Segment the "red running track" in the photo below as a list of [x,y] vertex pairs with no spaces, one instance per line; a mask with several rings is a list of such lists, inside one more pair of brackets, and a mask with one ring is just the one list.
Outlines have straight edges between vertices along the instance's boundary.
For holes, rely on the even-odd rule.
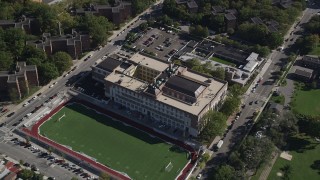
[[[33,126],[31,130],[24,128],[23,131],[28,134],[37,139],[69,155],[77,158],[88,163],[93,167],[107,173],[111,176],[118,179],[129,180],[130,178],[124,175],[93,160],[83,155],[69,149],[57,143],[38,134],[39,127],[47,120],[65,106],[68,102],[64,102],[49,113],[40,120]],[[187,150],[191,153],[192,161],[185,166],[180,175],[177,179],[180,180],[184,180],[194,164],[197,156],[196,153],[192,147],[178,140],[173,139],[169,137],[159,133],[150,128],[137,123],[127,118],[108,110],[102,108],[85,101],[74,101],[85,105],[98,111],[106,115],[126,123],[138,129],[140,129],[150,134],[160,138],[164,140],[177,145]]]

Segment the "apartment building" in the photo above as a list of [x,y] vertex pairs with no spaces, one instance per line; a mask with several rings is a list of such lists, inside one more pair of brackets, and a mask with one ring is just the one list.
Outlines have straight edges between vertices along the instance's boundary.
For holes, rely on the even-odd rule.
[[184,67],[157,60],[137,53],[129,59],[121,60],[114,58],[108,58],[102,62],[93,69],[93,78],[101,82],[104,81],[105,87],[105,95],[114,102],[133,111],[139,112],[153,120],[174,128],[182,130],[186,137],[190,135],[195,137],[199,134],[203,127],[202,117],[208,110],[217,108],[226,95],[227,87],[227,82],[212,78],[213,77],[201,74]]
[[[15,71],[11,73],[12,72],[6,71],[0,71],[0,93],[2,97],[7,96],[16,96],[18,100],[19,99],[25,94],[29,93],[29,90],[30,86],[39,86],[39,84],[37,68],[35,65],[26,65],[26,62],[17,62]],[[14,93],[15,94],[10,94],[10,93]]]
[[76,9],[74,13],[77,15],[83,15],[91,13],[92,14],[98,16],[103,16],[107,18],[110,21],[117,25],[118,25],[122,23],[132,15],[132,11],[131,4],[132,3],[120,0],[115,0],[114,4],[110,5],[103,5],[95,4],[91,4],[87,7]]
[[52,37],[50,33],[44,33],[42,37],[42,40],[34,41],[28,41],[27,44],[32,45],[46,52],[47,55],[51,55],[57,52],[61,51],[66,52],[74,59],[75,59],[79,58],[84,51],[90,50],[90,36],[87,34],[82,34],[77,32],[73,30],[71,34],[57,36],[53,36]]
[[2,29],[17,28],[24,30],[27,34],[36,34],[40,33],[40,28],[39,24],[37,20],[33,18],[27,18],[26,16],[22,15],[21,17],[15,20],[0,20],[0,26]]

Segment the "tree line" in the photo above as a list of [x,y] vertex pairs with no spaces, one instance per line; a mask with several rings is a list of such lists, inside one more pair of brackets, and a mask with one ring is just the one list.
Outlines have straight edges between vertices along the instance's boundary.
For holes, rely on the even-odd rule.
[[[174,19],[182,20],[197,25],[203,26],[202,29],[207,27],[212,30],[216,31],[217,33],[228,32],[235,35],[240,38],[251,43],[258,44],[262,46],[267,46],[272,49],[282,44],[283,36],[299,15],[306,5],[304,0],[296,0],[289,8],[285,9],[275,5],[272,5],[271,1],[267,0],[240,0],[236,1],[230,0],[219,0],[215,1],[203,0],[198,0],[197,3],[199,8],[197,13],[189,13],[188,8],[184,5],[177,5],[175,0],[165,0],[163,4],[163,13]],[[229,30],[225,28],[224,14],[213,14],[211,10],[213,6],[220,6],[225,9],[236,9],[238,13],[237,16],[237,28]],[[267,21],[274,20],[279,23],[278,32],[268,32],[266,26],[262,25],[256,25],[249,22],[252,17],[259,17],[263,20]]]

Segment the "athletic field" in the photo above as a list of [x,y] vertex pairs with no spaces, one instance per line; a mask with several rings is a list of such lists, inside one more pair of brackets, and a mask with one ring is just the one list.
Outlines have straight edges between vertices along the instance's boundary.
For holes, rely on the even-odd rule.
[[79,104],[73,104],[62,108],[60,111],[44,123],[40,128],[40,134],[58,143],[72,147],[73,150],[84,153],[94,158],[99,162],[115,170],[124,172],[134,179],[150,179],[154,180],[158,179],[173,180],[179,173],[187,163],[187,152],[181,150],[175,146],[170,145],[159,139],[151,136],[130,126],[127,126],[106,116],[97,113],[93,110]]

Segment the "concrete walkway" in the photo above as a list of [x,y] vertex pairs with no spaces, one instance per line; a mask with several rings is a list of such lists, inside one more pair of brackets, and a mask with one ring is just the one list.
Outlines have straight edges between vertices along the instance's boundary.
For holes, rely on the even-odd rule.
[[273,158],[272,158],[271,162],[266,165],[263,170],[261,174],[260,175],[259,180],[267,180],[269,175],[271,171],[273,166],[277,159],[279,154],[277,153],[279,152],[273,152],[272,155]]

